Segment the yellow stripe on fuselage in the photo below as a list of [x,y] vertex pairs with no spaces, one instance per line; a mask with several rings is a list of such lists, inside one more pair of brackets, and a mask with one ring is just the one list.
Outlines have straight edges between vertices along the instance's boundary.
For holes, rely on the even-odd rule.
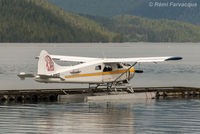
[[[65,76],[65,78],[69,78],[80,77],[93,76],[103,75],[116,74],[123,73],[127,71],[128,70],[116,70],[118,71],[105,72],[97,73],[85,74],[75,75]],[[132,69],[129,69],[130,72],[134,72],[135,71],[133,67]]]

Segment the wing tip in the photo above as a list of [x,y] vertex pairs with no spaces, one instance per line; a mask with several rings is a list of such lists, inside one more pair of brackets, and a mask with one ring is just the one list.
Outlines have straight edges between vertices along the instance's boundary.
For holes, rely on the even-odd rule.
[[171,57],[165,60],[165,61],[178,60],[182,60],[184,58],[177,56],[175,57]]

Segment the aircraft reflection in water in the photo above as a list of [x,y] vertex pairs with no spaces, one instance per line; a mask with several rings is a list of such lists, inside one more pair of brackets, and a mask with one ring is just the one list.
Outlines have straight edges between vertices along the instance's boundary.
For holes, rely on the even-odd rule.
[[[88,103],[74,103],[69,104],[65,103],[61,104],[35,104],[23,106],[19,106],[17,105],[6,109],[7,106],[4,107],[7,113],[11,115],[9,118],[6,116],[1,119],[2,123],[4,119],[4,124],[0,126],[2,130],[1,132],[4,133],[14,132],[19,133],[47,133],[52,134],[56,133],[61,134],[70,133],[74,134],[81,133],[94,133],[98,134],[107,133],[132,133],[134,132],[134,116],[133,109],[134,103],[128,104],[125,102],[108,102],[100,103],[90,102]],[[4,111],[0,111],[0,115],[5,114]],[[1,127],[5,126],[6,130]],[[20,111],[23,109],[23,112]]]
[[145,134],[162,132],[167,133],[176,133],[180,132],[187,133],[198,133],[200,130],[199,123],[200,119],[196,118],[199,114],[200,108],[199,109],[200,101],[197,99],[182,99],[184,100],[176,99],[166,100],[132,100],[122,101],[122,100],[110,102],[99,102],[77,103],[67,103],[65,102],[61,103],[39,104],[13,105],[5,105],[1,107],[0,114],[1,117],[0,120],[3,123],[0,125],[1,133],[45,133],[52,134],[56,133],[60,134],[71,133],[69,134],[85,133],[106,134],[111,133],[115,134],[128,133],[126,134],[143,133]]

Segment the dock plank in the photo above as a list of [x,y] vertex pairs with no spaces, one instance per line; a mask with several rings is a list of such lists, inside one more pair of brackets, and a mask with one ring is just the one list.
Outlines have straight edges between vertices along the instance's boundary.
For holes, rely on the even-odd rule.
[[[50,100],[57,101],[59,96],[62,95],[75,95],[101,93],[111,92],[115,92],[115,89],[112,89],[109,91],[108,92],[106,88],[99,88],[95,90],[93,90],[86,88],[65,88],[59,89],[22,89],[4,90],[0,90],[0,101],[5,100],[32,100],[36,101],[41,100],[45,100],[49,101]],[[197,97],[196,96],[200,97],[200,88],[196,87],[136,87],[130,88],[135,92],[130,92],[130,90],[122,87],[123,88],[117,88],[117,93],[123,92],[127,92],[127,94],[142,93],[153,92],[156,94],[156,98],[163,97],[172,97],[176,96],[183,97],[187,96],[189,97],[193,96]]]

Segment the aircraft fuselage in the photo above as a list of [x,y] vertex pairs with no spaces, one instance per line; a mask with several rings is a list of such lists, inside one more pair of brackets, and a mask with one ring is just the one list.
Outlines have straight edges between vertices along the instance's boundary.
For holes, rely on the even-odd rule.
[[103,63],[99,63],[97,64],[82,66],[81,64],[79,65],[73,66],[73,69],[70,69],[70,67],[64,69],[62,69],[66,71],[61,71],[57,73],[58,77],[52,78],[41,78],[40,76],[36,76],[35,79],[35,81],[39,82],[48,83],[110,83],[116,81],[118,82],[119,81],[129,80],[133,78],[135,72],[134,68],[127,65],[116,63],[105,64]]

